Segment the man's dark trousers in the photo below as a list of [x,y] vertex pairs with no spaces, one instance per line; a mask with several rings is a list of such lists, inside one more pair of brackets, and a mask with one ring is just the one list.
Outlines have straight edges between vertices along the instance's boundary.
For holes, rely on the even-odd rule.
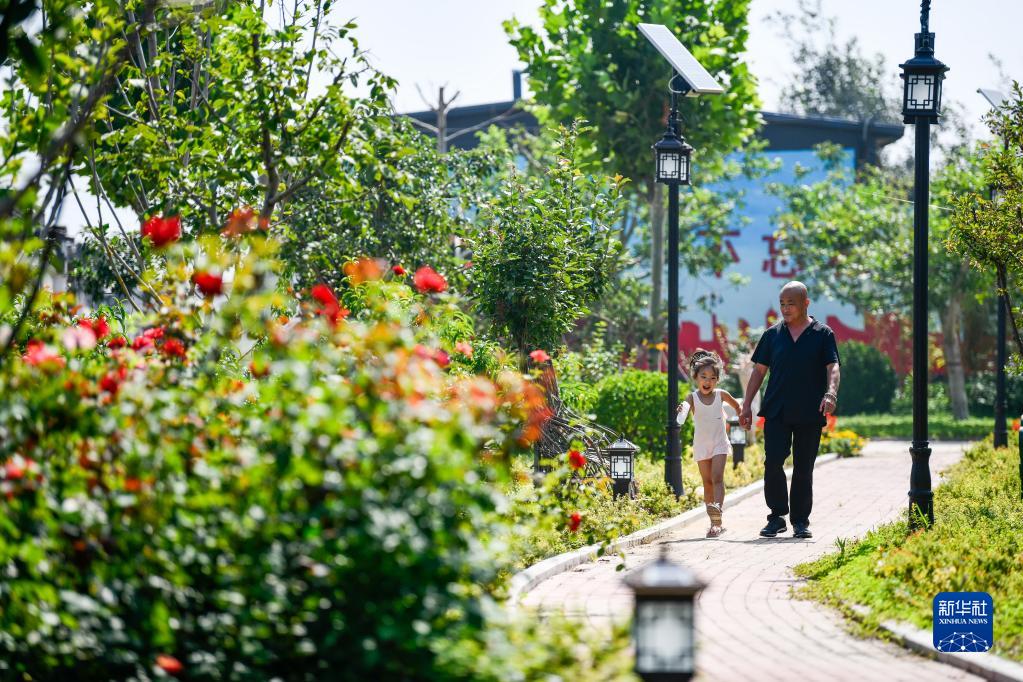
[[[812,505],[812,479],[815,460],[818,453],[822,431],[820,424],[790,424],[779,418],[765,420],[764,431],[765,465],[764,482],[765,500],[770,509],[769,520],[780,518],[789,513],[791,524],[808,524]],[[786,478],[783,467],[790,452],[793,456],[793,469],[790,496],[786,489]]]

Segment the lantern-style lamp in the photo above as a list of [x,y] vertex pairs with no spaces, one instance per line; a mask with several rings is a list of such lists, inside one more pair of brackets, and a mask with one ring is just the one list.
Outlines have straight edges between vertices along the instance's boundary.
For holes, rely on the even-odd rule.
[[671,185],[691,185],[691,157],[693,150],[670,126],[653,146],[655,156],[656,182]]
[[669,561],[667,557],[667,545],[663,545],[659,559],[629,576],[625,581],[635,594],[634,635],[636,656],[635,671],[643,680],[661,682],[686,681],[692,679],[694,672],[695,643],[694,603],[697,594],[705,587],[689,569]]
[[611,477],[613,481],[613,496],[626,495],[633,496],[634,463],[636,454],[640,448],[622,437],[607,448],[607,454],[609,461]]
[[747,444],[747,435],[746,431],[739,423],[739,418],[736,414],[728,417],[727,421],[729,426],[728,434],[729,440],[732,446],[733,456],[733,469],[740,463],[744,461],[744,451]]
[[940,114],[942,83],[948,67],[934,57],[935,34],[928,31],[929,1],[926,1],[921,14],[921,32],[915,35],[915,56],[899,66],[902,70],[901,77],[904,82],[904,98],[903,114],[905,123],[910,124],[925,120],[931,122],[936,122]]

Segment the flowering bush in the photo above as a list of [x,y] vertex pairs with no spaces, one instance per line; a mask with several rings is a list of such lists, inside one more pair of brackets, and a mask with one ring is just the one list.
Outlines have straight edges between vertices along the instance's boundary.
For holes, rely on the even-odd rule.
[[[45,297],[25,327],[32,339],[0,378],[0,460],[3,464],[0,546],[0,677],[47,679],[149,679],[170,674],[189,679],[318,679],[341,673],[355,679],[508,678],[517,664],[509,652],[486,653],[513,635],[488,629],[488,605],[511,559],[501,550],[514,532],[499,483],[507,479],[509,454],[529,442],[529,410],[543,403],[539,390],[517,373],[500,371],[500,359],[472,335],[449,295],[424,299],[406,284],[372,277],[374,267],[356,268],[339,294],[327,287],[292,298],[270,288],[275,246],[255,236],[236,248],[211,237],[194,244],[165,246],[166,268],[151,282],[164,301],[159,313],[111,321],[84,320],[65,296]],[[214,303],[198,285],[195,263],[205,272],[231,272],[230,295]],[[493,379],[471,372],[476,362],[491,364]]]
[[834,452],[841,457],[852,457],[861,455],[867,440],[850,429],[840,430],[823,430],[819,452],[824,453]]

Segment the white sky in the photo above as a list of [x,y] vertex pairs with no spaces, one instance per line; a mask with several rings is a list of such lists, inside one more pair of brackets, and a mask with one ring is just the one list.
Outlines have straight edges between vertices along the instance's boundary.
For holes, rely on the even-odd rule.
[[[415,86],[419,85],[428,96],[435,95],[437,86],[448,84],[447,93],[462,91],[455,106],[511,99],[511,71],[521,66],[500,24],[513,15],[525,23],[536,23],[538,0],[341,0],[331,14],[335,20],[355,18],[359,26],[355,34],[377,68],[400,80],[394,103],[400,112],[425,109]],[[986,104],[976,92],[977,87],[1008,88],[996,82],[998,76],[987,55],[999,57],[1009,75],[1023,80],[1023,40],[1019,39],[1023,20],[1023,0],[936,0],[932,5],[930,29],[936,33],[936,56],[950,66],[944,97],[961,102],[971,117],[978,118],[986,111]],[[856,36],[867,54],[882,52],[890,66],[893,83],[898,84],[898,64],[913,56],[913,35],[919,28],[919,2],[912,0],[823,0],[824,14],[838,18],[839,39]],[[797,0],[752,0],[749,63],[759,82],[765,110],[777,110],[778,91],[790,72],[789,45],[765,19],[778,10],[795,11]]]

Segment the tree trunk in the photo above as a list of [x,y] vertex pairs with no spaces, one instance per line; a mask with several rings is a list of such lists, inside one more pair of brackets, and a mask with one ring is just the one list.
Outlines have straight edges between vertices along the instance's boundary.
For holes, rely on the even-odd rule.
[[657,183],[653,183],[648,193],[650,224],[651,254],[650,259],[652,288],[649,308],[652,327],[655,331],[653,342],[659,341],[658,336],[662,298],[662,286],[664,271],[664,200],[663,187]]
[[962,354],[960,334],[962,319],[961,294],[953,294],[941,314],[941,321],[943,336],[943,345],[948,383],[949,395],[953,417],[957,420],[967,419],[969,415],[965,384],[965,375],[962,360]]

